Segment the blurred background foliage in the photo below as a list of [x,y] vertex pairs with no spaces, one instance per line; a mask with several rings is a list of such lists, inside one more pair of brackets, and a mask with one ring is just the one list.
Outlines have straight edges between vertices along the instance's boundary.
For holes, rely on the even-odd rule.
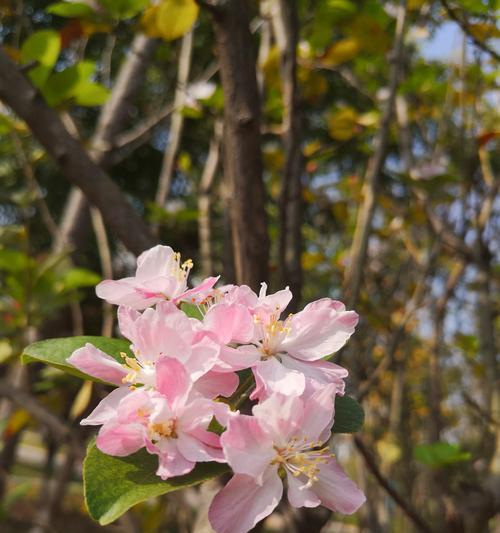
[[[327,296],[350,301],[361,316],[359,329],[339,358],[350,370],[349,391],[362,401],[367,415],[360,442],[378,468],[376,476],[349,436],[333,443],[341,460],[367,493],[367,505],[351,518],[309,511],[302,516],[283,505],[264,525],[262,531],[397,532],[418,530],[418,526],[387,492],[391,487],[432,531],[494,531],[500,503],[500,407],[498,373],[500,218],[498,191],[499,150],[498,31],[495,0],[409,1],[399,4],[377,0],[298,0],[295,4],[299,25],[297,69],[301,165],[300,179],[301,303]],[[190,0],[91,0],[53,3],[39,0],[0,1],[0,40],[4,48],[89,151],[107,152],[105,167],[141,217],[155,230],[159,239],[195,261],[195,277],[221,272],[225,281],[234,281],[228,231],[228,197],[218,160],[208,180],[210,154],[217,156],[224,102],[209,11]],[[104,529],[89,521],[82,506],[80,458],[47,427],[45,416],[57,416],[84,440],[90,435],[78,428],[78,421],[103,395],[101,388],[38,365],[23,367],[18,359],[25,345],[38,338],[114,332],[111,312],[94,297],[93,286],[103,277],[121,277],[133,271],[135,257],[108,230],[95,207],[72,226],[72,235],[61,240],[71,186],[21,119],[0,103],[0,522],[2,531],[89,531]],[[252,36],[261,98],[261,127],[268,230],[271,242],[269,269],[272,288],[280,285],[280,198],[286,156],[282,135],[287,111],[282,88],[281,54],[271,1],[250,2]],[[170,495],[139,505],[111,531],[207,531],[203,503],[207,488]],[[95,133],[102,109],[117,85],[117,73],[132,53],[132,43],[143,31],[154,44],[144,55],[141,78],[120,130],[99,146]],[[381,131],[385,136],[383,164],[378,172],[370,232],[358,295],[347,282],[360,211],[368,193],[367,170],[380,149]],[[158,195],[159,174],[167,175],[167,195]],[[401,12],[404,17],[399,51],[395,45]]]

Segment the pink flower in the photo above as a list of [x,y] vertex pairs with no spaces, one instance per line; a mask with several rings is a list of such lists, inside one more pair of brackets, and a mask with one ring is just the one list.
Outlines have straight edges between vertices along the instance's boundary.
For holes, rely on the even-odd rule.
[[123,357],[122,364],[89,343],[77,350],[68,358],[68,362],[86,374],[118,386],[125,384],[134,386],[139,385],[154,388],[157,379],[156,372],[156,363],[161,357],[165,356],[177,359],[185,366],[195,384],[195,388],[203,395],[209,394],[213,397],[220,395],[231,396],[238,384],[238,377],[232,373],[219,374],[211,369],[219,362],[220,344],[201,331],[201,322],[188,317],[171,302],[160,302],[155,309],[149,307],[142,314],[132,309],[121,306],[118,311],[120,330],[132,341],[131,348],[136,357]]
[[283,491],[282,477],[286,477],[289,503],[295,507],[315,507],[321,504],[332,510],[346,514],[353,514],[365,500],[364,494],[346,475],[337,463],[329,449],[323,445],[329,439],[333,416],[334,384],[313,393],[307,400],[294,395],[287,396],[277,393],[253,408],[253,416],[240,415],[229,420],[227,430],[221,437],[224,454],[235,475],[215,497],[209,511],[210,522],[217,533],[245,533],[254,527],[256,523],[270,514],[280,501]]
[[230,415],[227,406],[220,404],[199,396],[193,388],[193,383],[186,369],[178,360],[163,356],[157,362],[156,385],[154,389],[139,388],[127,394],[123,393],[123,388],[117,389],[104,399],[87,419],[81,422],[85,425],[102,425],[96,441],[97,447],[104,453],[116,456],[125,456],[135,452],[144,447],[152,454],[158,455],[159,463],[157,474],[163,479],[189,473],[194,467],[196,462],[214,461],[225,462],[218,435],[207,430],[213,416],[217,417],[221,423],[227,423],[227,419]]
[[347,311],[341,302],[327,298],[310,303],[300,312],[281,321],[281,309],[277,304],[275,313],[270,313],[268,308],[258,308],[254,311],[255,335],[252,344],[239,348],[247,354],[252,353],[259,358],[253,369],[257,386],[252,398],[264,398],[274,391],[289,395],[292,391],[300,394],[307,388],[314,388],[321,384],[335,383],[340,394],[344,391],[344,379],[348,374],[347,370],[335,364],[322,359],[343,347],[352,334],[358,321],[358,315],[353,311]]
[[214,286],[218,279],[214,277],[207,278],[197,287],[187,290],[187,279],[193,264],[189,259],[181,264],[180,254],[173,251],[171,247],[158,245],[142,253],[137,260],[137,269],[135,277],[129,277],[118,280],[105,280],[97,285],[96,292],[99,297],[117,305],[125,305],[134,309],[141,310],[165,300],[170,300],[176,303],[183,300],[196,300],[197,293],[205,293]]

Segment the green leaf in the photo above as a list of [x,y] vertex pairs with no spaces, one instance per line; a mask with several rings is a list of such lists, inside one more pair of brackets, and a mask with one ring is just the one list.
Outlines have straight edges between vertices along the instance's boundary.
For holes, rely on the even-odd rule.
[[67,68],[60,72],[53,73],[49,78],[43,89],[43,93],[48,103],[53,106],[58,104],[75,96],[78,92],[80,85],[88,80],[94,72],[95,68],[95,63],[91,61],[82,61]]
[[45,363],[62,370],[73,375],[94,381],[101,381],[79,371],[66,361],[69,356],[77,349],[83,347],[87,343],[91,343],[99,349],[116,359],[117,361],[123,362],[119,352],[124,352],[128,355],[134,357],[130,350],[130,343],[126,340],[95,336],[77,336],[75,337],[51,339],[36,342],[31,344],[24,349],[21,360],[24,364],[36,361]]
[[124,19],[133,17],[143,10],[150,4],[150,0],[98,0],[98,3],[113,17],[119,19]]
[[199,463],[191,473],[163,481],[155,474],[158,464],[158,458],[142,450],[132,455],[125,457],[116,457],[102,454],[92,442],[88,449],[83,469],[85,500],[90,516],[102,525],[110,524],[133,506],[145,500],[184,488],[192,486],[213,478],[230,470],[227,465],[215,463]]
[[4,270],[10,272],[19,272],[27,269],[34,266],[35,262],[28,256],[22,252],[15,250],[4,249],[0,251],[0,270]]
[[75,103],[82,106],[98,106],[104,104],[107,100],[110,93],[109,89],[98,83],[89,81],[80,85],[78,91],[75,95]]
[[90,6],[86,4],[82,3],[57,2],[52,4],[51,4],[46,8],[46,12],[50,14],[56,15],[61,17],[72,18],[77,18],[91,16],[94,12]]
[[181,305],[181,309],[188,317],[193,318],[200,320],[202,320],[203,316],[198,306],[190,303],[183,302]]
[[59,33],[52,30],[41,30],[33,33],[24,41],[21,50],[21,59],[22,63],[28,63],[32,61],[37,61],[39,65],[29,71],[28,76],[35,85],[40,88],[46,81],[59,56],[61,44]]
[[360,404],[352,398],[348,396],[336,396],[335,401],[335,418],[332,430],[333,433],[353,433],[359,431],[363,425],[364,421],[364,411]]
[[469,452],[462,450],[458,444],[452,444],[445,442],[437,442],[430,444],[417,445],[414,450],[414,456],[416,460],[432,468],[438,468],[456,463],[470,460],[471,456]]
[[61,280],[64,286],[64,290],[72,290],[84,287],[94,286],[101,281],[101,277],[96,273],[86,269],[80,268],[72,268],[65,272]]

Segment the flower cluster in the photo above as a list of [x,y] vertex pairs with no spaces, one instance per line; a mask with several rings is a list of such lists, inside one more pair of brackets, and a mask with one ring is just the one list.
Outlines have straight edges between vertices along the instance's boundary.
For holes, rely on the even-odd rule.
[[[334,395],[344,393],[345,369],[324,359],[344,346],[354,330],[359,317],[339,302],[326,298],[309,304],[301,312],[282,317],[293,295],[288,288],[269,295],[264,282],[258,295],[246,286],[226,286],[214,288],[219,278],[208,278],[196,287],[188,289],[187,279],[193,263],[189,260],[181,263],[180,255],[167,246],[157,246],[139,256],[135,277],[104,281],[97,286],[97,295],[118,306],[119,331],[131,342],[132,357],[122,354],[123,361],[119,362],[90,344],[75,351],[69,359],[70,363],[87,374],[117,386],[81,424],[101,426],[96,443],[101,452],[116,456],[126,456],[143,448],[159,457],[157,475],[164,479],[189,473],[198,462],[213,461],[228,464],[235,475],[216,496],[209,510],[210,523],[218,533],[244,533],[272,512],[281,499],[285,481],[289,503],[295,507],[323,505],[332,510],[347,514],[354,513],[365,500],[363,493],[344,473],[328,446],[334,415]],[[250,414],[242,414],[235,407],[249,395],[254,404]],[[201,318],[191,318],[181,310],[183,301],[198,308]],[[223,428],[222,432],[214,430],[214,419]]]

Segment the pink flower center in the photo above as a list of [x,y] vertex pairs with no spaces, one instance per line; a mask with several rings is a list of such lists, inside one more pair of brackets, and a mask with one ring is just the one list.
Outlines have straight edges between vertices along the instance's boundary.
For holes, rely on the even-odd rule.
[[292,315],[289,315],[285,321],[279,320],[279,315],[273,313],[265,323],[262,321],[260,316],[256,315],[254,317],[254,323],[262,325],[262,340],[258,343],[258,347],[262,354],[262,359],[279,355],[281,345],[284,340],[291,330],[289,323]]
[[167,421],[160,423],[150,423],[148,427],[148,433],[149,437],[154,444],[164,438],[171,439],[169,438],[175,439],[178,437],[177,432],[177,423],[176,419],[171,419]]
[[307,437],[300,439],[294,436],[285,447],[274,446],[276,455],[271,464],[276,464],[288,471],[295,477],[304,476],[308,479],[306,486],[308,489],[311,485],[318,480],[317,474],[320,472],[320,466],[329,462],[335,456],[328,447],[318,448],[323,444],[319,441],[309,441]]

